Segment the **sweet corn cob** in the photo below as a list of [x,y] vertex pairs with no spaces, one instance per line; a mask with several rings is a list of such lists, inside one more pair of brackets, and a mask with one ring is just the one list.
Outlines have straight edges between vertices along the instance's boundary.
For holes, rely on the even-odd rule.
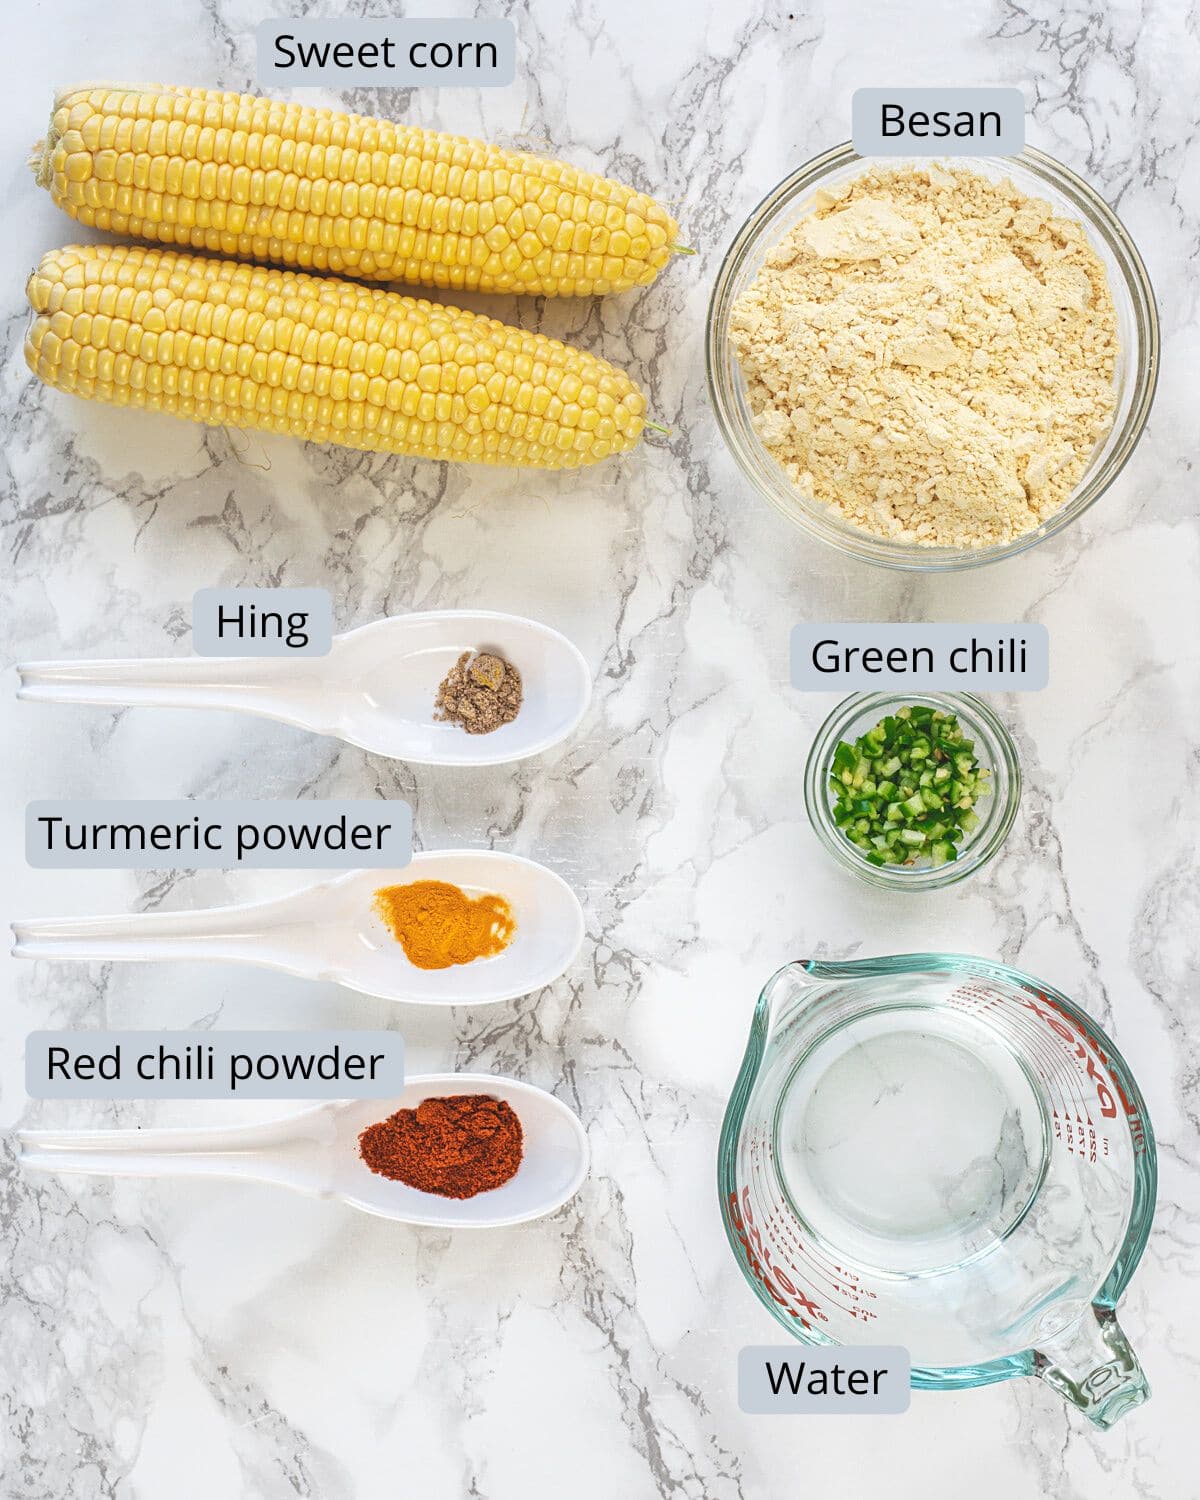
[[644,397],[625,373],[596,357],[542,335],[515,330],[493,319],[362,284],[158,249],[118,245],[76,245],[47,253],[28,281],[27,295],[35,315],[25,343],[26,362],[40,379],[62,390],[116,404],[159,410],[202,422],[263,429],[362,449],[448,460],[558,468],[577,467],[635,447],[643,426]]
[[557,162],[459,137],[346,113],[203,89],[89,87],[63,92],[57,99],[47,138],[36,147],[30,164],[59,205],[84,225],[126,236],[308,269],[450,289],[580,296],[621,291],[651,282],[670,258],[677,232],[675,221],[652,199],[613,181]]

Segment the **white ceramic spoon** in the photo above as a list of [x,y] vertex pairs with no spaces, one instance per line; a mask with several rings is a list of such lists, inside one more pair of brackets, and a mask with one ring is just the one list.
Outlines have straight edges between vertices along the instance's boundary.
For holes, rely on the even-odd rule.
[[[407,1223],[446,1227],[496,1227],[520,1223],[552,1212],[573,1197],[588,1172],[588,1139],[577,1116],[554,1096],[537,1087],[506,1078],[479,1074],[438,1074],[411,1078],[399,1099],[324,1103],[277,1121],[232,1127],[81,1131],[21,1131],[19,1160],[25,1167],[62,1172],[130,1176],[209,1176],[270,1182],[320,1197],[337,1198],[362,1211]],[[412,1109],[429,1095],[485,1093],[506,1101],[521,1119],[524,1155],[516,1175],[502,1187],[457,1201],[422,1192],[372,1172],[360,1159],[357,1140],[362,1129],[402,1108]]]
[[[307,978],[335,982],[370,996],[423,1004],[488,1003],[506,1000],[538,990],[559,977],[577,956],[585,927],[578,898],[558,875],[535,862],[499,851],[420,852],[401,870],[355,870],[276,899],[182,913],[152,913],[84,918],[39,919],[13,922],[14,956],[38,959],[149,961],[183,959],[249,963]],[[473,896],[492,892],[508,899],[517,926],[509,945],[497,955],[435,971],[414,967],[372,906],[379,887],[436,879],[454,884]]]
[[[483,765],[507,763],[540,753],[570,735],[590,704],[591,677],[582,655],[563,635],[530,619],[493,612],[443,611],[385,618],[336,637],[325,657],[231,659],[202,657],[104,661],[30,663],[19,666],[21,699],[103,705],[187,707],[243,711],[342,739],[365,750],[416,764]],[[433,721],[437,687],[463,651],[493,651],[512,663],[522,676],[523,702],[516,719],[487,735],[469,735],[458,725]]]

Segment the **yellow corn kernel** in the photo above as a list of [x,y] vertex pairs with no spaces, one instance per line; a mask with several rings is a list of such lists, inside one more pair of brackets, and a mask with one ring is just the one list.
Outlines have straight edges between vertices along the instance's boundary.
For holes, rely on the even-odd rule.
[[[79,222],[147,241],[365,278],[468,290],[583,296],[650,284],[672,256],[679,226],[657,202],[614,181],[547,159],[389,121],[215,90],[165,87],[130,89],[89,86],[60,94],[35,169],[39,183]],[[413,232],[426,236],[416,249]]]
[[[257,428],[365,449],[421,457],[556,468],[579,466],[635,447],[644,424],[645,398],[625,373],[588,353],[471,313],[353,282],[140,246],[100,244],[49,251],[29,280],[26,293],[34,314],[25,344],[26,362],[42,381],[61,390],[121,405],[168,412],[205,423]],[[361,170],[365,156],[342,153],[346,170]]]

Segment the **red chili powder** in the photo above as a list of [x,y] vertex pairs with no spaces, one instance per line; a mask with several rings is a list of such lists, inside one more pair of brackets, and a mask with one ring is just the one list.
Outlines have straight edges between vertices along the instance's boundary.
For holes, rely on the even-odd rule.
[[422,1191],[454,1199],[465,1199],[499,1187],[514,1177],[523,1156],[523,1134],[520,1119],[507,1103],[485,1094],[428,1097],[414,1109],[403,1109],[363,1130],[359,1137],[360,1157],[372,1171]]

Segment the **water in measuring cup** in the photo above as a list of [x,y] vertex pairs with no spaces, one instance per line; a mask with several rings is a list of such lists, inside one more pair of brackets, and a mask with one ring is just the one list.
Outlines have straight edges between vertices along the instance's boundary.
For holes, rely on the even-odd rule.
[[910,1005],[865,1012],[826,1034],[799,1062],[785,1089],[776,1118],[775,1152],[782,1185],[798,1217],[835,1258],[888,1275],[926,1275],[965,1264],[997,1247],[1025,1215],[1044,1177],[1050,1152],[1049,1123],[1040,1094],[1022,1061],[992,1026],[942,1005]]

